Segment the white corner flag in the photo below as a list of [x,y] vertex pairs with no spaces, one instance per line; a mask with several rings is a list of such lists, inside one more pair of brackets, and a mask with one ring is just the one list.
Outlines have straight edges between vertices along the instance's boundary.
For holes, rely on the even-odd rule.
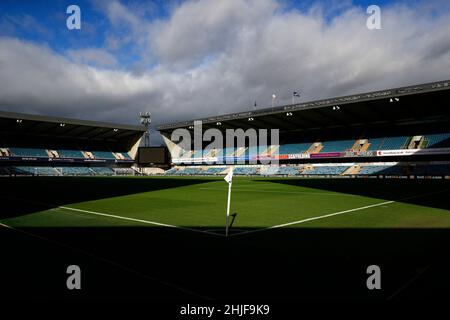
[[226,236],[228,236],[229,218],[230,205],[231,195],[231,191],[233,175],[233,167],[231,167],[229,172],[227,174],[224,179],[228,184],[229,185],[228,192],[227,210],[226,217],[226,233],[225,231]]

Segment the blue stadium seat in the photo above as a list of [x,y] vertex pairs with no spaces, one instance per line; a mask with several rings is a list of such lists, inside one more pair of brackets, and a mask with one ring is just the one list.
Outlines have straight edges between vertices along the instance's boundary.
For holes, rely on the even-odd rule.
[[116,159],[112,152],[104,151],[92,151],[92,153],[96,159],[107,159],[114,160]]
[[301,173],[303,174],[316,175],[339,175],[349,168],[349,166],[317,166],[312,169],[306,169]]
[[84,157],[83,153],[79,150],[68,150],[62,149],[57,151],[60,157],[65,158],[84,158]]
[[280,145],[279,150],[279,154],[294,154],[303,153],[307,151],[312,144],[313,143],[299,143],[295,144],[284,144]]
[[406,145],[408,137],[406,136],[400,136],[396,137],[386,137],[383,142],[381,146],[380,145],[379,150],[391,150],[402,149],[406,147]]
[[15,156],[26,157],[48,157],[48,155],[45,149],[27,148],[20,148],[10,147],[9,149],[11,153]]
[[91,167],[91,170],[93,170],[95,174],[100,175],[108,175],[106,176],[114,175],[115,171],[110,168],[106,167]]
[[326,141],[322,142],[323,147],[320,152],[340,152],[345,151],[351,149],[354,144],[356,141],[356,139],[352,140],[346,140]]
[[363,165],[359,173],[361,175],[403,175],[404,173],[403,167],[395,165],[376,166],[370,165]]
[[425,139],[427,142],[427,148],[445,148],[450,147],[450,133],[443,133],[439,134],[426,135]]
[[94,174],[93,171],[86,167],[61,167],[59,169],[63,176],[64,175],[87,175],[92,175]]
[[370,144],[367,150],[380,150],[380,146],[381,146],[384,140],[384,138],[369,138],[368,141]]
[[203,172],[203,174],[208,175],[215,175],[220,173],[226,169],[226,167],[209,167],[208,169]]
[[258,173],[258,169],[257,167],[243,166],[238,166],[240,167],[235,167],[234,172],[232,172],[236,175],[255,175]]
[[277,174],[280,175],[299,175],[300,173],[298,169],[298,167],[292,166],[281,166],[278,171]]
[[60,175],[58,171],[51,167],[36,167],[22,166],[18,166],[14,168],[20,171],[28,173],[32,175],[55,176]]

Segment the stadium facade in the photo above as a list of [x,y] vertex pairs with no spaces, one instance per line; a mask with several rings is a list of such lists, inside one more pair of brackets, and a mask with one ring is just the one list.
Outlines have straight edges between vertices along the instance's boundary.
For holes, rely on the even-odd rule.
[[[450,169],[450,80],[308,102],[236,113],[157,126],[172,156],[173,167],[165,174],[182,175],[208,175],[227,174],[230,164],[235,166],[234,174],[251,175],[259,175],[347,177],[441,178],[449,178]],[[190,131],[193,138],[195,125],[200,122],[204,131],[214,128],[222,132],[224,137],[227,129],[279,129],[279,145],[240,146],[209,149],[206,142],[200,148],[194,149],[194,140],[188,144],[191,148],[180,148],[171,137],[178,128]],[[269,158],[280,164],[276,166],[264,164]]]

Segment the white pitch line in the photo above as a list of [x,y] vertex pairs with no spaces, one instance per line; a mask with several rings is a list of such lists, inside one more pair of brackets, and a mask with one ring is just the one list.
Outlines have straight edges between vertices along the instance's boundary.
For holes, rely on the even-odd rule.
[[155,225],[165,227],[178,229],[207,234],[213,235],[220,236],[224,237],[224,235],[217,233],[201,230],[184,227],[168,224],[151,221],[121,216],[92,211],[80,209],[69,207],[64,206],[60,206],[57,208],[91,214],[101,216],[118,219],[125,220],[142,223],[147,224]]
[[240,233],[235,234],[231,234],[230,236],[234,236],[246,234],[273,229],[280,228],[292,225],[299,224],[307,222],[326,218],[351,212],[362,210],[370,208],[384,205],[389,204],[395,202],[393,199],[392,201],[388,201],[376,204],[366,206],[347,210],[337,212],[320,216],[313,217],[301,220],[291,222],[277,225],[264,228],[261,229],[245,231]]
[[390,204],[395,202],[407,200],[426,196],[440,193],[448,191],[448,189],[444,189],[437,192],[432,192],[419,195],[402,198],[402,199],[387,201],[380,203],[365,206],[346,210],[324,215],[305,219],[291,222],[254,230],[250,230],[230,235],[231,236],[235,236],[263,231],[280,228],[292,225],[299,224],[307,222],[326,218],[343,214],[362,210],[371,208]]

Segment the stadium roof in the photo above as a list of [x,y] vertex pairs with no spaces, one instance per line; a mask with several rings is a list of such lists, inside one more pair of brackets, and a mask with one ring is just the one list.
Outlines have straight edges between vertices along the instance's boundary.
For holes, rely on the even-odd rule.
[[83,146],[89,148],[89,146],[127,150],[142,136],[145,131],[144,126],[137,126],[82,120],[16,113],[0,111],[0,141],[4,146],[19,145],[34,145],[39,144]]
[[320,100],[249,111],[168,124],[157,126],[158,130],[165,135],[178,128],[192,129],[193,121],[202,121],[203,129],[214,128],[222,129],[235,128],[277,128],[288,131],[303,131],[319,129],[334,129],[350,127],[389,124],[404,124],[450,121],[450,109],[447,105],[450,97],[450,80],[371,92]]

